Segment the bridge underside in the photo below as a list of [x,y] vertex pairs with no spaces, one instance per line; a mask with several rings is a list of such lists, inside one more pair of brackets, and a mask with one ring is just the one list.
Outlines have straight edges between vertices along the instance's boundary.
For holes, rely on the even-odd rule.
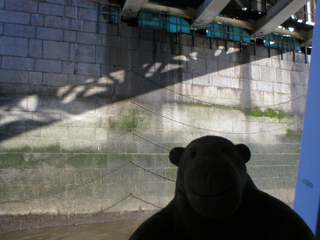
[[271,33],[276,33],[299,38],[305,41],[311,46],[313,28],[315,1],[305,0],[285,0],[261,1],[259,2],[247,0],[197,0],[192,2],[179,0],[170,1],[170,4],[163,1],[152,2],[147,0],[126,0],[122,7],[122,16],[130,18],[136,17],[140,11],[146,9],[150,11],[175,15],[186,16],[192,19],[192,24],[189,26],[194,29],[199,29],[204,28],[213,22],[227,22],[232,25],[239,26],[253,30],[254,34],[250,37],[263,37]]

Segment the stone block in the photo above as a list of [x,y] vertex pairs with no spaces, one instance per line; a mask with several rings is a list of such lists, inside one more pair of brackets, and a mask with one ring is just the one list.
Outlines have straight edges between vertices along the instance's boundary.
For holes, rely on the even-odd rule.
[[93,157],[93,167],[96,168],[102,169],[106,169],[108,164],[108,154],[94,154]]
[[204,37],[200,36],[195,36],[194,41],[194,46],[197,47],[204,47]]
[[[118,202],[120,201],[118,200],[124,197],[124,196],[128,196],[132,190],[128,183],[97,183],[95,186],[94,193],[94,197],[97,198],[102,199],[104,208],[108,209],[113,205]],[[116,199],[118,199],[110,202],[110,198],[114,197],[116,194]]]
[[304,72],[300,72],[299,74],[300,76],[299,81],[299,85],[303,86],[307,86],[308,85],[309,73]]
[[211,76],[204,75],[206,76],[202,76],[196,77],[194,76],[192,80],[192,84],[196,85],[209,86],[211,85]]
[[225,49],[224,51],[224,46],[221,46],[217,49],[211,51],[213,52],[212,59],[218,60],[216,61],[221,61],[230,62],[229,59],[229,54],[226,54]]
[[218,64],[216,60],[211,59],[207,59],[205,60],[206,62],[206,74],[217,74],[218,66]]
[[29,56],[35,58],[42,58],[42,47],[43,43],[42,45],[42,40],[30,39],[29,42]]
[[254,64],[259,66],[270,67],[272,66],[271,62],[271,58],[265,57],[258,57],[257,55],[255,62],[254,60]]
[[279,177],[278,167],[268,166],[254,166],[250,167],[250,174],[252,178],[275,178]]
[[197,48],[194,48],[192,49],[198,53],[198,57],[206,59],[210,59],[212,55],[212,52],[210,48],[208,47],[209,48],[205,47],[201,47]]
[[44,41],[43,44],[43,58],[58,60],[68,60],[69,58],[69,43],[50,41]]
[[235,67],[234,63],[222,61],[218,61],[218,74],[219,76],[230,77],[234,77],[235,75]]
[[40,72],[29,72],[29,79],[28,83],[34,85],[38,85],[42,84],[42,82],[43,74]]
[[41,27],[38,27],[37,30],[37,38],[40,39],[50,40],[63,41],[63,30],[61,29],[57,29]]
[[282,69],[293,70],[294,62],[290,61],[281,60],[280,63],[280,68]]
[[71,61],[80,62],[90,63],[94,63],[95,55],[95,47],[91,45],[85,44],[81,44],[75,43],[77,44],[71,44],[70,47],[70,59]]
[[[130,67],[132,66],[131,59],[133,58],[131,57],[132,55],[131,51],[130,51],[123,49],[119,51],[118,51],[116,55],[117,55],[117,61],[120,63],[119,66]],[[151,56],[148,54],[146,54],[146,58],[152,60],[149,57]],[[146,73],[146,77],[148,77],[152,74],[147,75]]]
[[52,60],[40,59],[36,59],[35,65],[35,69],[36,71],[45,72],[57,73],[61,73],[62,69],[62,62],[60,61]]
[[186,61],[187,68],[186,66],[187,72],[189,72],[196,73],[202,75],[204,75],[206,72],[206,63],[205,59],[201,58],[191,58],[187,63]]
[[[1,168],[11,166],[17,166],[22,165],[24,161],[23,156],[23,154],[9,153],[1,153],[0,156],[0,164]],[[2,181],[4,181],[3,179]],[[3,185],[3,182],[2,183]]]
[[281,79],[280,77],[279,82],[289,84],[291,84],[292,74],[296,74],[294,72],[289,70],[281,69]]
[[[297,70],[301,72],[309,73],[310,69],[310,65],[308,64],[297,64],[297,68],[299,68]],[[312,60],[309,60],[309,64],[311,61]]]
[[64,6],[60,4],[53,4],[49,3],[39,2],[39,8],[38,12],[41,14],[57,16],[63,16],[64,14]]
[[67,185],[67,199],[70,200],[82,199],[86,197],[91,197],[93,196],[93,192],[94,184],[92,183],[93,184],[77,185],[79,184],[71,185]]
[[77,41],[80,43],[82,43],[96,45],[101,45],[102,41],[102,35],[90,33],[80,32],[78,32]]
[[88,98],[84,105],[83,100],[79,99],[79,102],[76,98],[71,104],[68,104],[66,105],[64,110],[69,112],[71,114],[78,114],[94,110],[95,108],[95,101],[93,100],[90,101],[90,98]]
[[141,184],[140,185],[136,187],[136,193],[137,195],[141,195],[164,196],[170,196],[174,194],[175,184],[170,182],[157,182],[153,183]]
[[61,152],[64,153],[75,153],[75,141],[73,140],[63,140],[61,143]]
[[104,141],[108,140],[108,134],[109,130],[104,128],[96,128],[95,131],[96,131],[95,134],[95,140]]
[[60,153],[60,142],[57,141],[59,140],[51,139],[53,140],[47,139],[46,141],[40,140],[33,141],[33,152],[36,153]]
[[62,73],[69,74],[74,74],[75,72],[75,62],[65,61],[64,63],[63,61],[62,69]]
[[139,176],[140,174],[139,179],[142,183],[142,184],[149,183],[156,183],[161,182],[165,180],[165,176],[164,169],[162,168],[149,168],[146,170],[141,170]]
[[[92,213],[94,214],[101,211],[101,201],[100,199],[85,197],[87,198],[80,198],[75,200],[74,203],[74,212],[75,214]],[[91,221],[87,222],[90,223],[91,223]],[[83,223],[82,220],[81,223]],[[89,220],[88,218],[87,220]]]
[[252,77],[252,73],[251,66],[248,64],[244,64],[238,65],[236,62],[234,69],[235,75],[233,76],[234,78],[247,79],[251,79]]
[[75,174],[76,180],[76,184],[83,185],[84,185],[91,182],[101,181],[102,175],[102,173],[100,169],[93,169],[92,166],[92,162],[90,167],[82,167],[81,169],[77,169],[76,173]]
[[136,142],[126,142],[126,151],[124,152],[129,153],[137,153],[139,152],[138,147],[139,144]]
[[[28,55],[28,40],[23,38],[9,37],[2,36],[0,39],[0,55],[18,56],[25,57]],[[1,17],[1,13],[0,15]]]
[[76,42],[77,34],[77,32],[75,31],[64,30],[64,41],[67,42]]
[[269,92],[273,92],[273,83],[271,82],[262,81],[258,81],[257,84],[257,89],[258,91]]
[[276,83],[272,84],[274,85],[274,92],[277,93],[290,94],[291,92],[291,85],[287,84]]
[[49,73],[44,73],[43,76],[43,83],[44,85],[59,86],[66,86],[68,83],[68,76],[67,74]]
[[272,67],[276,68],[280,68],[280,59],[278,58],[271,58],[271,61]]
[[17,83],[26,84],[28,81],[28,73],[27,71],[23,71],[7,70],[0,70],[0,77],[1,75],[0,82],[3,83]]
[[44,22],[45,16],[42,14],[31,14],[31,25],[34,26],[44,26]]
[[226,77],[220,76],[210,76],[209,80],[209,84],[210,86],[221,87],[227,87],[227,88],[231,87],[231,84],[234,79]]
[[3,69],[20,70],[27,70],[31,71],[34,70],[34,59],[30,58],[14,57],[3,57],[2,60],[2,67]]
[[96,9],[96,3],[84,0],[72,0],[72,6],[82,7],[87,8]]
[[0,193],[1,191],[0,197],[1,195],[1,201],[20,201],[31,200],[35,199],[39,197],[39,195],[38,190],[39,192],[38,186],[34,185],[30,185],[28,186],[6,186],[0,187]]
[[111,61],[110,56],[110,48],[108,47],[104,47],[96,46],[96,51],[95,62],[98,63],[104,64],[108,65],[110,62]]
[[31,38],[35,38],[36,32],[36,30],[34,26],[29,26],[17,24],[9,24],[9,23],[4,25],[4,35],[9,36],[20,37]]
[[87,140],[94,140],[95,138],[95,129],[93,128],[84,128],[70,127],[69,130],[69,139],[73,139],[82,140],[80,139]]
[[[18,95],[31,94],[34,92],[34,86],[30,85],[20,84],[2,84],[2,92],[8,94],[14,94]],[[21,125],[21,122],[20,123]]]
[[257,46],[256,49],[256,55],[259,57],[268,58],[268,52],[266,48],[261,46],[262,47]]
[[59,28],[66,29],[70,29],[71,27],[71,19],[69,18],[53,16],[46,15],[45,17],[44,26],[46,27]]
[[303,53],[296,53],[295,58],[296,56],[296,62],[300,63],[305,64],[306,59],[305,58],[305,54]]
[[131,154],[108,154],[108,169],[113,169],[113,170],[122,168],[123,166],[131,161],[132,161],[133,155]]
[[71,6],[66,6],[65,9],[65,17],[72,18],[77,18],[77,7]]
[[138,180],[139,179],[140,181],[140,168],[131,168],[127,167],[117,170],[108,170],[102,180],[102,182],[107,183],[131,183]]
[[6,9],[11,10],[22,12],[26,12],[35,13],[37,12],[37,2],[31,1],[12,0],[6,2]]
[[261,67],[261,80],[271,82],[277,82],[277,78],[276,69],[274,68]]
[[79,8],[78,11],[78,17],[79,19],[83,19],[92,21],[96,21],[97,19],[97,10],[93,9]]
[[140,166],[144,168],[148,168],[148,169],[156,167],[157,155],[151,154],[133,154],[132,157],[132,161]]
[[[151,52],[154,50],[154,42],[149,40],[140,39],[139,43],[138,41],[139,49],[140,51],[144,51]],[[177,53],[172,53],[175,54]]]
[[288,61],[292,61],[293,63],[293,52],[286,52],[284,53],[283,54],[283,60]]
[[[101,152],[106,153],[124,153],[126,151],[126,147],[124,143],[120,142],[111,142],[105,145],[102,145],[101,150]],[[112,162],[109,163],[112,165]]]
[[295,96],[300,96],[298,97],[303,96],[307,93],[307,87],[305,86],[292,86],[292,94]]
[[140,154],[149,153],[163,153],[167,152],[167,150],[163,148],[156,143],[157,144],[146,142],[139,142],[139,143],[138,147],[139,151]]
[[250,75],[249,79],[257,80],[261,80],[261,68],[260,66],[252,65],[251,66],[251,77]]
[[0,10],[0,22],[8,23],[25,24],[30,22],[30,13],[22,12],[11,11],[5,10]]
[[300,73],[297,71],[290,71],[291,73],[291,80],[293,84],[298,84],[300,80]]
[[96,76],[98,76],[102,75],[99,73],[101,72],[100,68],[100,64],[81,63],[78,63],[77,72],[78,74],[83,75]]
[[[76,24],[77,28],[72,30],[76,30],[77,29],[79,31],[84,32],[97,34],[96,32],[97,30],[97,25],[95,21],[82,20],[78,20],[78,18],[76,22],[78,23],[77,26]],[[101,35],[101,40],[104,37],[99,32],[98,34]],[[72,19],[74,24],[74,21],[76,20]],[[74,27],[76,26],[74,25],[71,26]]]

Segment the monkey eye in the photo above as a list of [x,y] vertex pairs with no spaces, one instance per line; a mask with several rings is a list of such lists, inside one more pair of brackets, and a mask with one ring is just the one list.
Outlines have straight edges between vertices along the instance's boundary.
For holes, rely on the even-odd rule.
[[191,158],[195,158],[197,154],[195,151],[192,151],[191,154]]

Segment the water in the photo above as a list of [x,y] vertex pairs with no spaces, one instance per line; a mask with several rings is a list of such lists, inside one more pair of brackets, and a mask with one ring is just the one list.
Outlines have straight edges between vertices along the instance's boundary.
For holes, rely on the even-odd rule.
[[29,230],[24,230],[0,235],[0,240],[82,240],[128,240],[130,236],[133,232],[143,221],[139,220],[132,220],[128,221],[122,221],[93,224],[72,226],[60,227],[49,228]]

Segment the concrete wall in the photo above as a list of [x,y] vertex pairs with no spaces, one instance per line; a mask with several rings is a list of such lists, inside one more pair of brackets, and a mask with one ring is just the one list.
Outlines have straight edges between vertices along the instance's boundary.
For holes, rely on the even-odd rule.
[[[292,205],[294,197],[309,67],[303,54],[297,52],[294,61],[293,52],[281,53],[273,48],[269,58],[267,48],[257,47],[255,55],[253,46],[245,46],[240,50],[239,43],[229,42],[226,50],[224,41],[214,40],[212,50],[208,38],[196,37],[194,47],[190,35],[176,35],[152,30],[129,27],[123,24],[119,33],[118,26],[101,21],[100,34],[96,34],[96,4],[85,0],[48,0],[44,1],[16,0],[0,0],[0,200],[3,229],[13,227],[15,220],[10,216],[30,214],[37,215],[49,214],[57,216],[92,213],[155,210],[166,205],[174,193],[176,169],[169,163],[167,155],[170,149],[176,146],[184,146],[194,138],[210,134],[224,136],[237,143],[246,143],[251,149],[253,156],[249,164],[250,174],[260,188]],[[16,229],[36,225],[23,220]]]

